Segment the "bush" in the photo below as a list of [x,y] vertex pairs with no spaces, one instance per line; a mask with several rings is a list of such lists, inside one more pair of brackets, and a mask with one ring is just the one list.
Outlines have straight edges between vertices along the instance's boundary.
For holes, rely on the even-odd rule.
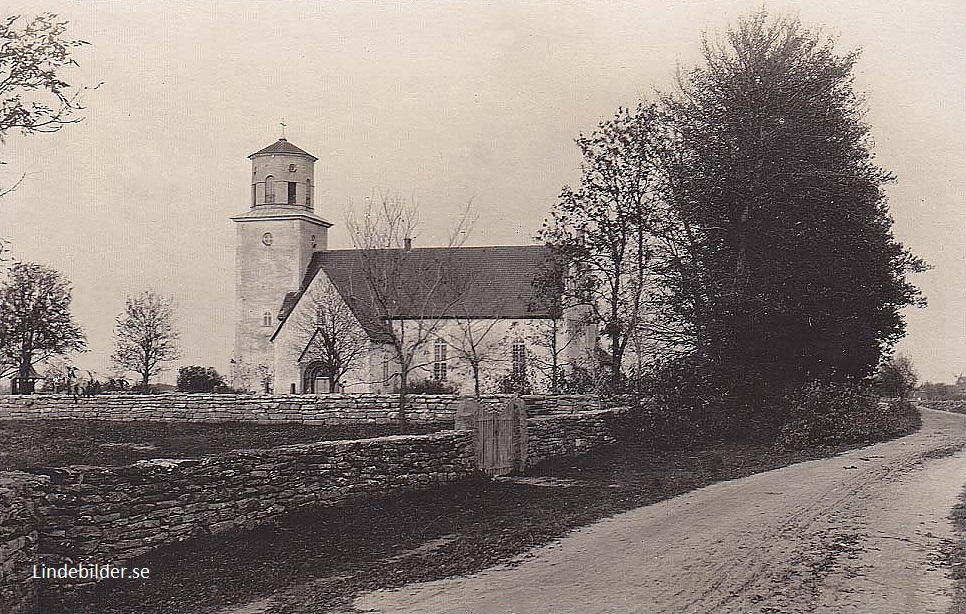
[[919,412],[906,400],[881,401],[866,387],[851,383],[810,382],[783,398],[775,409],[786,418],[778,434],[776,445],[788,448],[803,448],[811,446],[827,446],[843,444],[871,443],[913,432],[920,424]]
[[727,380],[722,380],[710,364],[696,356],[687,356],[658,365],[648,374],[639,376],[628,382],[625,394],[619,397],[623,402],[635,405],[631,418],[638,424],[640,437],[649,444],[660,447],[682,447],[734,437],[761,437],[767,430],[760,427],[761,417],[753,411],[755,405],[740,398]]
[[430,379],[426,379],[408,383],[407,394],[414,394],[439,395],[451,395],[458,393],[458,386],[442,381]]
[[532,394],[533,392],[531,385],[525,376],[521,376],[510,373],[505,375],[500,379],[497,387],[498,393],[503,394],[518,394],[516,395]]
[[217,389],[224,389],[226,386],[223,378],[213,367],[189,366],[179,368],[177,380],[177,390],[182,392],[201,393],[209,393],[213,392]]

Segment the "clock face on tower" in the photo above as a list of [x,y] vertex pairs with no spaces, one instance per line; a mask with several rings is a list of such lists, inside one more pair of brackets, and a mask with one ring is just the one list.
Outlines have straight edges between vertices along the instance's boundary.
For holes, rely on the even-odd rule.
[[267,246],[271,245],[273,241],[273,237],[271,233],[267,232],[262,235],[262,243]]

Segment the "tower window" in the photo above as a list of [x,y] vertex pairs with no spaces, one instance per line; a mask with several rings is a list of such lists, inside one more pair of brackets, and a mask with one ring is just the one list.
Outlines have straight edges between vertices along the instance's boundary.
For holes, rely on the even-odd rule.
[[253,206],[257,204],[256,196],[257,190],[256,191],[257,186],[253,182],[252,187],[252,204]]
[[320,327],[325,326],[326,318],[326,312],[324,306],[318,305],[316,308],[316,325]]
[[513,342],[511,348],[511,370],[512,376],[516,379],[523,379],[526,375],[526,347],[524,341],[518,339]]
[[294,205],[296,203],[297,182],[287,182],[287,204]]
[[271,204],[275,202],[274,185],[274,178],[272,175],[268,175],[265,180],[265,204]]
[[305,203],[307,207],[312,207],[312,188],[311,179],[306,179],[306,192]]
[[272,326],[272,316],[270,312],[265,312],[263,315],[263,322],[262,322],[264,327],[268,327]]
[[433,379],[437,381],[446,381],[447,377],[447,347],[445,342],[441,339],[437,339],[434,344]]

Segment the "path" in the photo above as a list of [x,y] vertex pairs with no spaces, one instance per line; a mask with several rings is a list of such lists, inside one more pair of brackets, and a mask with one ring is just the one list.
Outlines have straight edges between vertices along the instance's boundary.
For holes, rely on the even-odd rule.
[[817,461],[812,461],[712,486],[609,518],[577,531],[555,543],[534,550],[511,563],[468,576],[407,586],[394,591],[378,591],[361,596],[354,605],[365,612],[497,613],[746,612],[776,614],[780,612],[946,613],[953,587],[940,560],[943,542],[955,538],[949,513],[966,481],[966,416],[923,409],[923,427],[917,434]]

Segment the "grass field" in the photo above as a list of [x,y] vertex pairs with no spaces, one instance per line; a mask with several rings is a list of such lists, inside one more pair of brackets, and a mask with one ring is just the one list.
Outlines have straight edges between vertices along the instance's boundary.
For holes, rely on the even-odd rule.
[[395,434],[432,432],[443,427],[379,425],[328,426],[287,423],[282,424],[151,422],[129,422],[82,420],[0,420],[0,471],[20,470],[28,471],[42,467],[65,466],[70,464],[112,466],[126,464],[145,458],[191,458],[235,449],[266,448],[282,445],[344,439],[365,438]]

